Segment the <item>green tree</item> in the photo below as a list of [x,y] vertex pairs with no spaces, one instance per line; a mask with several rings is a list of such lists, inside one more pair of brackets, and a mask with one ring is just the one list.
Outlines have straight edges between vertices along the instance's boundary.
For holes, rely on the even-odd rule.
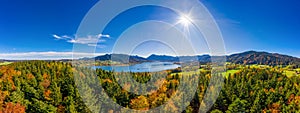
[[233,103],[229,105],[228,110],[227,109],[226,113],[237,113],[246,112],[247,110],[247,101],[245,100],[240,100],[238,97]]

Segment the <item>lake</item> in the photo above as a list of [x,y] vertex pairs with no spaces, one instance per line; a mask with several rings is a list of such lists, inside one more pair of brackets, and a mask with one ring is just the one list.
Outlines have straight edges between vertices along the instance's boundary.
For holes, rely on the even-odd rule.
[[180,67],[180,65],[172,63],[173,62],[146,62],[144,63],[138,64],[127,66],[94,66],[94,69],[100,68],[101,69],[109,71],[113,71],[112,70],[116,72],[157,72],[166,70],[175,69],[179,67]]

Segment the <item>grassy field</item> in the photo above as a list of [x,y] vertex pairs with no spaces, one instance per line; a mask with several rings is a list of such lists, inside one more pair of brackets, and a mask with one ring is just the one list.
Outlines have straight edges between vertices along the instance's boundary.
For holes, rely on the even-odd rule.
[[[299,69],[295,69],[293,70],[285,70],[284,73],[286,75],[289,77],[294,76],[299,76],[300,75],[299,72],[300,70]],[[298,74],[297,72],[298,70]]]
[[261,65],[253,64],[255,65],[250,65],[251,68],[266,68],[271,66],[265,65]]
[[291,71],[287,70],[283,72],[285,73],[284,74],[289,77],[297,75],[295,71]]
[[[174,73],[172,74],[180,74],[187,75],[198,74],[202,71],[206,71],[208,70],[200,69],[197,71],[190,71],[186,72]],[[232,75],[240,70],[227,70],[227,71],[222,73],[222,76],[223,74],[226,78],[231,74]]]
[[[296,76],[300,76],[300,68],[292,70],[287,68],[280,68],[283,69],[283,74],[284,74],[288,77]],[[245,67],[241,66],[239,67],[238,67],[234,69],[230,70],[226,70],[226,72],[224,72],[221,74],[225,76],[224,77],[228,78],[230,74],[231,75],[232,75],[236,73],[241,69]],[[207,70],[206,70],[202,68],[203,69],[196,70],[198,71],[193,71],[183,72],[177,73],[179,74],[187,75],[198,74],[201,72],[205,71],[209,71]],[[270,66],[266,65],[247,65],[250,66],[252,68],[257,68],[266,69],[271,68]],[[176,74],[176,73],[172,73],[175,74]]]
[[228,70],[222,74],[225,75],[226,79],[229,75],[232,75],[240,70]]
[[2,62],[1,61],[0,66],[3,65],[7,65],[13,63],[11,62]]

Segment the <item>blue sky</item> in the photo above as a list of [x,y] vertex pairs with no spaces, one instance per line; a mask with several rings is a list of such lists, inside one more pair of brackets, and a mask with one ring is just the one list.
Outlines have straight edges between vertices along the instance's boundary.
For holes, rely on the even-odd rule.
[[[85,40],[74,40],[78,26],[85,15],[99,0],[9,0],[1,0],[0,3],[0,59],[28,59],[32,58],[41,59],[70,58],[74,43],[91,44]],[[226,49],[228,54],[252,50],[274,52],[300,57],[300,48],[299,44],[300,40],[300,1],[296,0],[253,0],[249,1],[241,0],[200,0],[205,5],[216,20],[223,34]],[[93,34],[89,37],[101,37],[97,50],[98,54],[109,52],[113,44],[124,30],[132,24],[140,21],[152,19],[170,20],[174,19],[174,14],[170,11],[164,9],[152,7],[143,7],[138,9],[125,12],[115,19],[111,24],[112,27],[108,27],[104,34],[100,35]],[[149,48],[149,45],[143,45],[144,49]],[[134,15],[141,18],[134,19]],[[199,54],[205,54],[205,50],[203,53],[199,52]],[[127,23],[121,25],[119,23]]]

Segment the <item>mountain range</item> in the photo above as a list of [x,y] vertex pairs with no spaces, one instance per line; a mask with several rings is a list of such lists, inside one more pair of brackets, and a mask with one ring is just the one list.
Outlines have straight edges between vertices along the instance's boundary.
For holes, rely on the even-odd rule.
[[[252,64],[271,65],[279,65],[300,64],[300,58],[295,57],[276,53],[261,52],[253,51],[248,51],[246,52],[229,55],[226,56],[226,61],[229,62],[239,64]],[[185,61],[183,62],[190,61],[190,62],[197,61],[202,63],[206,63],[211,62],[211,56],[209,55],[186,56],[179,56],[179,57],[163,55],[157,55],[153,54],[146,58],[135,55],[136,56],[132,56],[124,54],[107,54],[105,55],[95,57],[96,62],[97,61],[102,61],[111,60],[123,63],[134,63],[149,62],[153,61],[168,62],[180,62]]]

